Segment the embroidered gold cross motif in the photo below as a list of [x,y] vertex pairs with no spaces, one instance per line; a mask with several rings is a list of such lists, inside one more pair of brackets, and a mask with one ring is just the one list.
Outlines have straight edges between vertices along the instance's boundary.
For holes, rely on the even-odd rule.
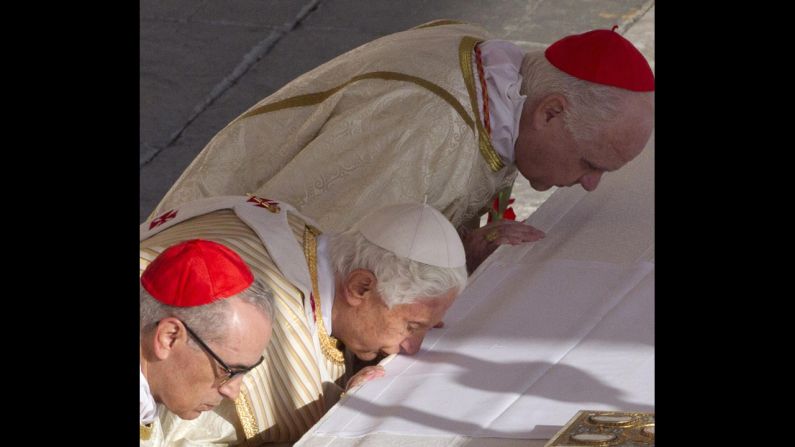
[[247,194],[250,198],[246,202],[255,203],[255,207],[256,206],[264,208],[273,213],[277,213],[280,211],[280,207],[278,206],[278,202],[271,200],[258,197],[251,194]]

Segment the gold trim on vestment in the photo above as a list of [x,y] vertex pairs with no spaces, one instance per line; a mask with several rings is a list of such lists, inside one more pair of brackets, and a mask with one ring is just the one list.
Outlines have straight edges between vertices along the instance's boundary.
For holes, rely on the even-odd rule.
[[262,114],[295,107],[303,107],[317,104],[325,100],[338,91],[355,82],[367,79],[375,79],[410,82],[425,88],[438,96],[452,106],[471,129],[475,130],[474,123],[461,103],[450,93],[441,87],[431,82],[421,78],[401,73],[388,71],[378,71],[359,75],[336,87],[325,91],[295,96],[272,103],[263,105],[255,108],[238,117],[235,121]]
[[304,235],[304,253],[306,257],[309,268],[312,284],[312,294],[314,298],[314,312],[321,349],[325,357],[336,364],[340,365],[344,364],[344,354],[339,348],[339,341],[334,337],[328,335],[322,317],[319,289],[318,285],[317,262],[317,242],[316,237],[321,233],[318,229],[306,224]]
[[450,19],[439,19],[419,25],[411,29],[420,29],[433,27],[437,26],[448,25],[457,25],[459,24],[464,25],[468,23]]
[[140,440],[146,441],[150,439],[152,433],[153,423],[148,423],[150,424],[140,424]]
[[[462,73],[469,95],[477,129],[479,148],[482,155],[492,171],[496,172],[505,166],[493,146],[480,118],[477,102],[477,97],[475,85],[475,80],[472,68],[472,53],[476,45],[484,40],[470,36],[466,36],[462,38],[459,48],[459,57]],[[484,97],[484,101],[489,100]]]
[[238,396],[234,401],[237,414],[247,440],[257,435],[260,431],[255,417],[253,408],[245,388],[241,387]]

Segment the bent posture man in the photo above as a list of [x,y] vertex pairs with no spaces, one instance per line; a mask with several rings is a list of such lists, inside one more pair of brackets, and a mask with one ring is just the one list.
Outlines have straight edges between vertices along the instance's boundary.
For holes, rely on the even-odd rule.
[[226,196],[187,203],[166,216],[141,224],[141,259],[145,263],[166,247],[183,240],[198,238],[214,240],[235,249],[250,266],[255,276],[272,288],[275,295],[273,335],[263,363],[243,378],[240,393],[233,406],[224,404],[192,421],[171,420],[165,442],[234,444],[248,439],[251,443],[296,441],[337,401],[347,382],[360,383],[348,373],[353,355],[366,362],[381,354],[417,351],[416,341],[438,323],[466,283],[465,255],[461,241],[451,224],[436,210],[424,204],[398,204],[375,210],[347,232],[323,235],[311,220],[301,215],[290,205],[258,197],[232,197]]
[[376,203],[385,204],[423,200],[446,215],[464,238],[470,271],[500,244],[537,241],[544,233],[522,223],[498,221],[477,230],[479,218],[489,207],[496,192],[511,187],[518,170],[537,191],[579,184],[588,191],[595,189],[604,173],[619,169],[640,154],[652,132],[654,78],[648,63],[632,44],[613,30],[597,30],[560,39],[545,50],[526,53],[510,42],[491,39],[481,27],[447,21],[439,21],[375,40],[338,57],[297,78],[235,119],[215,136],[180,177],[154,211],[153,216],[163,215],[179,204],[202,197],[252,193],[288,201],[329,231],[345,230]]
[[140,303],[140,408],[141,440],[154,445],[163,443],[163,430],[157,419],[158,404],[183,419],[190,420],[219,405],[224,398],[233,400],[238,396],[242,375],[263,362],[262,354],[271,336],[272,293],[259,281],[255,280],[245,262],[233,251],[218,243],[193,239],[170,246],[148,266],[141,276]]

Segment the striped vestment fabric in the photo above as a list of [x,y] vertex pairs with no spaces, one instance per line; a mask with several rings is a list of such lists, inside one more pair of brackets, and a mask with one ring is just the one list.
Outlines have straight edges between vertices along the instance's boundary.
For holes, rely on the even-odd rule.
[[[244,377],[240,395],[235,403],[238,419],[234,423],[238,441],[248,440],[245,445],[255,445],[265,442],[286,442],[295,441],[312,426],[339,397],[344,381],[345,365],[335,363],[325,358],[320,350],[315,323],[310,317],[308,299],[282,276],[256,233],[230,210],[219,210],[187,220],[163,231],[142,242],[140,246],[140,273],[157,255],[170,246],[184,240],[199,238],[221,243],[238,253],[249,265],[253,273],[273,290],[275,299],[273,333],[262,364]],[[303,247],[306,224],[297,216],[288,212],[288,221],[298,243]]]

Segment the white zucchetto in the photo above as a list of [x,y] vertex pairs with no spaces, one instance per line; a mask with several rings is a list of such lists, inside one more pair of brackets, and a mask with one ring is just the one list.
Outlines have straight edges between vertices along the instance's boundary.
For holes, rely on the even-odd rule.
[[465,267],[466,261],[463,245],[456,230],[445,216],[431,206],[418,203],[406,203],[383,207],[372,212],[355,224],[355,228],[370,242],[402,257],[426,264],[448,268]]

